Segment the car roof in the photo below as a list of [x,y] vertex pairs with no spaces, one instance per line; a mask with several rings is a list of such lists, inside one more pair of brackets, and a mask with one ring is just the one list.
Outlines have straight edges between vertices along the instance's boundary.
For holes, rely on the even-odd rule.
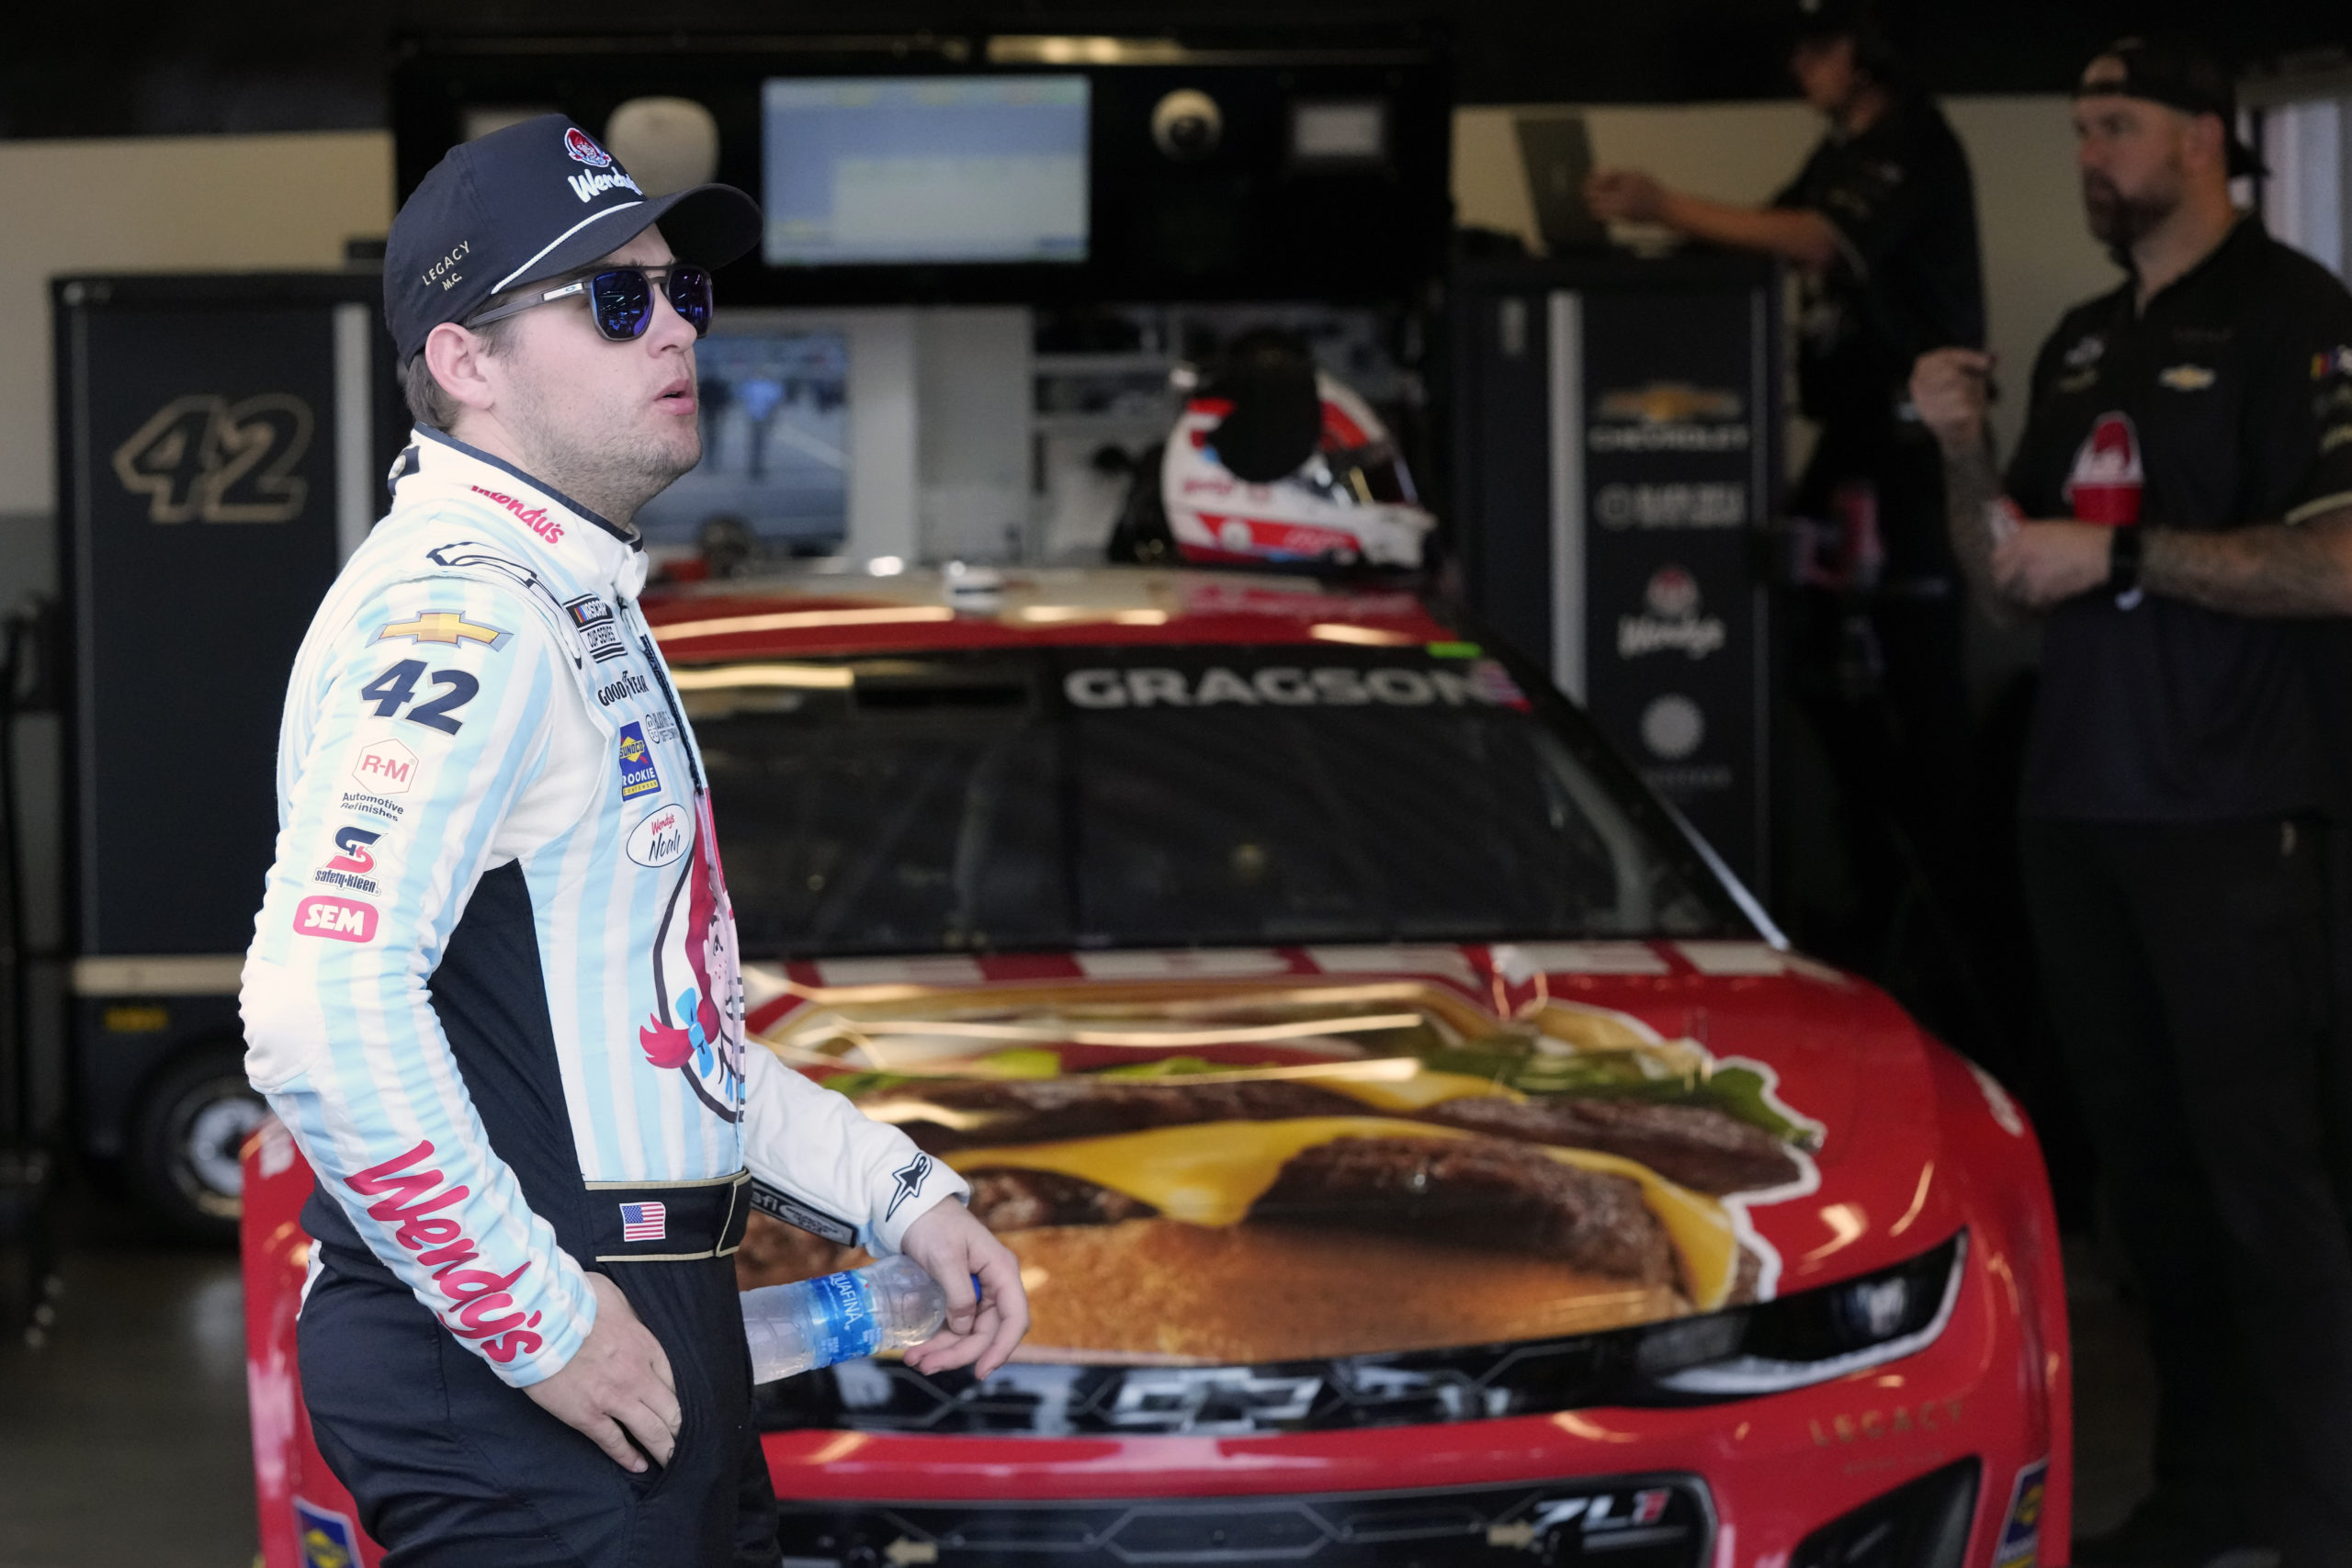
[[1299,645],[1417,646],[1455,638],[1414,587],[1378,582],[1332,582],[1297,575],[1159,568],[1105,567],[911,570],[888,575],[820,569],[714,582],[662,585],[646,592],[642,611],[671,662],[692,664],[745,659],[1067,645]]

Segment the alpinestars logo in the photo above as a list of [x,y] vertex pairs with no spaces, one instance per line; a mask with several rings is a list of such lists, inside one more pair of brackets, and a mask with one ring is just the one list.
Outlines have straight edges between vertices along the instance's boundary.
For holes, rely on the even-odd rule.
[[933,1167],[932,1157],[926,1153],[918,1153],[908,1164],[891,1174],[896,1188],[886,1212],[886,1221],[893,1217],[905,1201],[918,1193]]

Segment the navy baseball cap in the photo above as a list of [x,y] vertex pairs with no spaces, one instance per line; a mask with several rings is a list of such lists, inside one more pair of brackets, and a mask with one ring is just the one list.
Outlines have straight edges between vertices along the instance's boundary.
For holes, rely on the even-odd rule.
[[500,293],[573,271],[608,254],[656,222],[679,259],[715,268],[747,253],[761,238],[761,212],[752,197],[732,186],[710,183],[650,199],[614,157],[564,115],[548,113],[455,146],[426,175],[397,214],[387,239],[384,282],[386,320],[402,365],[418,354],[435,326],[472,317]]
[[2074,96],[2121,96],[2158,103],[2193,116],[2214,115],[2220,121],[2224,133],[2228,174],[2233,177],[2268,173],[2260,156],[2237,134],[2234,83],[2228,69],[2212,54],[2180,40],[2128,38],[2118,40],[2089,62],[2076,88]]

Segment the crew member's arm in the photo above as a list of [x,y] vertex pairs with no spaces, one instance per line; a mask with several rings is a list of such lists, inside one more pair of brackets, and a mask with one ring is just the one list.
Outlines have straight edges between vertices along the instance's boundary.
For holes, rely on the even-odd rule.
[[1028,1308],[1017,1260],[963,1205],[969,1188],[946,1164],[918,1149],[901,1130],[865,1117],[846,1097],[813,1083],[755,1043],[747,1043],[743,1133],[747,1163],[754,1178],[854,1231],[860,1243],[877,1256],[902,1251],[937,1279],[948,1301],[947,1328],[905,1358],[921,1371],[934,1371],[975,1363],[983,1378],[1000,1367],[1027,1330]]
[[[2333,336],[2323,331],[2284,345],[2258,366],[2240,425],[2249,484],[2271,487],[2266,499],[2279,507],[2280,522],[2217,531],[2147,526],[2141,529],[2140,587],[2147,593],[2179,599],[2223,613],[2268,617],[2312,617],[2352,615],[2352,351],[2340,345],[2352,333],[2352,309],[2345,310]],[[2116,530],[2072,522],[2037,522],[2021,527],[1996,554],[1995,570],[2005,593],[2042,608],[2104,585],[2109,579]]]
[[2002,508],[2003,486],[1995,468],[1985,415],[1992,356],[1984,351],[1955,347],[1934,350],[1918,358],[1908,389],[1922,423],[1939,441],[1944,479],[1947,529],[1955,555],[1975,599],[1990,613],[1997,602],[1994,562],[2000,534],[2008,528]]
[[508,814],[547,765],[550,705],[571,677],[551,635],[526,604],[478,581],[441,578],[398,585],[368,599],[288,705],[301,715],[287,726],[280,833],[242,986],[248,1069],[366,1245],[458,1338],[514,1386],[535,1385],[566,1365],[588,1337],[598,1310],[587,1280],[524,1200],[512,1170],[491,1146],[430,1001],[427,985],[481,874],[514,855]]
[[1635,170],[1600,170],[1589,176],[1584,192],[1589,209],[1600,220],[1658,224],[1705,242],[1778,255],[1810,270],[1827,270],[1840,256],[1841,240],[1838,229],[1819,212],[1804,209],[1748,208],[1718,203],[1667,187],[1647,173]]

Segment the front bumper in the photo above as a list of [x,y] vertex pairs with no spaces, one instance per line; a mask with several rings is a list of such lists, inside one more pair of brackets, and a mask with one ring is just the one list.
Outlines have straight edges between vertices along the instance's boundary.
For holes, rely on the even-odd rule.
[[[2043,1352],[2019,1313],[2012,1261],[1991,1247],[1971,1259],[1945,1332],[1918,1354],[1809,1389],[1672,1408],[1593,1408],[1456,1423],[1256,1436],[1042,1437],[931,1436],[816,1429],[771,1432],[763,1438],[782,1506],[787,1568],[1009,1568],[1013,1561],[1088,1568],[1125,1564],[1344,1564],[1363,1568],[1487,1562],[1544,1568],[1605,1558],[1623,1568],[2026,1568],[2065,1561],[2063,1536],[2037,1553],[2042,1472],[2053,1448]],[[1939,1474],[1949,1482],[1893,1501],[1888,1495]],[[1671,1502],[1636,1505],[1639,1494],[1663,1490]],[[1889,1506],[1901,1515],[1893,1529],[1875,1529]],[[1626,1524],[1645,1508],[1661,1510],[1647,1526]],[[1941,1507],[1940,1528],[1910,1518]]]

